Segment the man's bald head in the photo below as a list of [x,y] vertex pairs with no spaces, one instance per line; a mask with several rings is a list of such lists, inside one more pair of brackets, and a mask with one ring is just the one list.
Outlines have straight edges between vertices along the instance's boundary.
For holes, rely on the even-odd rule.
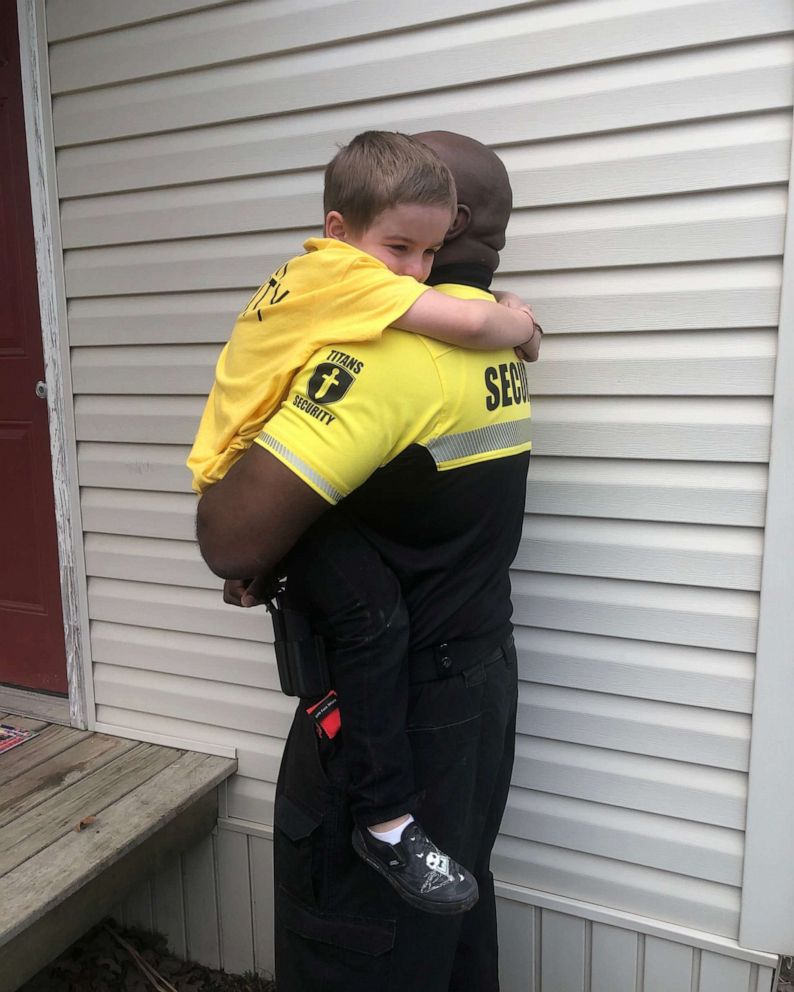
[[498,254],[505,245],[505,231],[512,208],[512,192],[507,171],[498,156],[485,145],[467,136],[445,131],[422,132],[414,136],[435,151],[452,172],[457,188],[459,210],[457,219],[436,259],[440,265],[459,262],[483,264],[493,271],[498,267]]

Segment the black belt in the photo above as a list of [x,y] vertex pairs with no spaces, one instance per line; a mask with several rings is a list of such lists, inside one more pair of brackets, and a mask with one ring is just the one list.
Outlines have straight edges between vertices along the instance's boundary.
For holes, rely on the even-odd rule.
[[444,642],[436,646],[419,651],[408,656],[409,675],[411,684],[427,682],[451,677],[457,675],[478,664],[489,665],[506,656],[507,651],[513,647],[514,638],[512,633],[500,644],[494,647],[493,638]]

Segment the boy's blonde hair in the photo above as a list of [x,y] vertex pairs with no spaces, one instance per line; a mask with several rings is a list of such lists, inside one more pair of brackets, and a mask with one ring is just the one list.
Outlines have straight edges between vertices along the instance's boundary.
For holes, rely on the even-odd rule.
[[457,199],[454,179],[448,167],[434,151],[416,139],[398,132],[368,131],[355,137],[335,155],[325,170],[324,212],[337,211],[342,214],[351,230],[357,234],[369,227],[380,213],[394,206],[414,203],[428,205],[448,206],[451,214],[456,210]]

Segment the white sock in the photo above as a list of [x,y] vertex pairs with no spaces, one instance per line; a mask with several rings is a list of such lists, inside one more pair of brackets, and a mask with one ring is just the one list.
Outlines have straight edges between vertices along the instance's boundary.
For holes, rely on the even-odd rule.
[[414,820],[413,816],[409,815],[406,821],[389,830],[381,832],[368,827],[369,832],[378,840],[385,843],[394,844],[398,842],[404,829]]

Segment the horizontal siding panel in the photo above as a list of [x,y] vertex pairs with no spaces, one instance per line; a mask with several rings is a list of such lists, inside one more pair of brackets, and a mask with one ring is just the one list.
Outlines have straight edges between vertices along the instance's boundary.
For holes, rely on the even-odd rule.
[[626,133],[598,134],[500,149],[500,155],[510,173],[515,208],[599,200],[610,200],[787,182],[789,177],[789,157],[792,121],[787,113],[769,113],[747,117],[671,125],[662,129],[640,128]]
[[780,260],[749,260],[594,271],[513,275],[500,278],[499,288],[510,289],[531,302],[541,322],[556,334],[668,330],[697,330],[746,327],[767,328],[777,326],[782,273]]
[[[496,288],[511,289],[532,302],[539,318],[554,335],[626,332],[774,327],[778,320],[782,272],[779,261],[759,260],[609,270],[502,276]],[[78,252],[77,278],[85,280],[108,298],[78,299],[70,303],[70,328],[74,321],[82,344],[106,344],[226,342],[235,316],[259,284],[266,266],[261,259],[245,260],[249,279],[241,279],[233,267],[224,268],[224,280],[211,270],[211,252],[193,245],[192,252],[208,270],[207,282],[198,287],[200,293],[174,292],[172,296],[113,297],[105,287],[99,271],[92,271],[105,255],[105,248],[91,251],[92,265],[83,271],[86,253]],[[298,238],[283,242],[283,250],[265,275],[294,253]],[[228,278],[239,286],[230,292],[206,292]],[[243,253],[231,238],[224,242],[239,258]],[[144,248],[129,248],[140,260],[145,260]],[[685,336],[676,335],[676,342],[686,342]],[[168,285],[168,291],[181,288],[176,285]]]
[[506,247],[501,256],[501,267],[505,272],[529,268],[537,273],[546,270],[652,264],[777,255],[782,253],[786,204],[785,189],[771,189],[695,194],[616,203],[550,207],[514,212],[510,222]]
[[521,540],[513,568],[533,571],[608,577],[721,588],[756,590],[760,588],[760,570],[764,536],[761,530],[707,526],[562,517],[534,514],[525,518]]
[[194,678],[95,663],[94,680],[96,700],[99,705],[111,705],[219,727],[233,727],[256,734],[267,726],[269,735],[286,737],[295,707],[295,700],[276,691]]
[[261,730],[251,734],[236,727],[225,727],[162,716],[154,713],[122,707],[98,705],[96,721],[128,730],[192,741],[205,742],[211,745],[233,746],[237,749],[238,773],[230,781],[236,780],[239,774],[254,777],[275,783],[284,743],[281,738],[267,735]]
[[545,457],[534,452],[528,478],[526,505],[527,512],[550,513],[573,516],[591,516],[714,524],[727,524],[749,527],[763,526],[765,514],[767,466],[758,464],[704,464],[678,462]]
[[519,789],[512,789],[501,828],[502,834],[555,847],[574,849],[586,853],[734,886],[741,885],[743,846],[742,832],[713,826],[688,822],[667,817]]
[[228,816],[262,824],[272,824],[275,799],[275,785],[257,778],[248,778],[238,774],[230,779],[227,788]]
[[139,297],[105,297],[71,300],[69,307],[70,340],[73,346],[90,345],[124,345],[216,342],[220,351],[220,344],[228,339],[236,315],[245,305],[255,286],[228,292],[172,293]]
[[[528,512],[635,519],[736,525],[748,527],[763,526],[767,470],[765,465],[698,464],[679,462],[616,461],[605,459],[568,459],[550,458],[535,454],[529,474],[526,507]],[[185,466],[189,446],[83,442],[79,447],[79,475],[82,486],[164,492],[190,493],[190,474]]]
[[[511,174],[514,209],[604,199],[634,198],[749,185],[784,183],[788,178],[791,121],[789,115],[768,114],[760,117],[672,126],[661,131],[646,129],[625,134],[602,135],[503,149],[501,156]],[[61,212],[63,246],[67,248],[222,235],[317,225],[322,212],[322,169],[303,172],[207,183],[192,187],[156,189],[64,201]]]
[[[640,398],[559,399],[540,396],[533,403],[534,449],[538,454],[620,458],[654,458],[684,460],[724,461],[738,459],[762,462],[768,458],[770,403],[762,399],[718,399],[655,400]],[[146,396],[101,396],[78,395],[75,406],[78,440],[191,445],[204,405],[205,397],[160,396],[155,400]]]
[[78,446],[78,470],[80,485],[86,487],[100,487],[147,491],[186,493],[191,492],[190,475],[185,463],[189,452],[189,446],[154,444],[147,445],[123,444],[116,442],[95,443],[84,442]]
[[722,768],[746,771],[749,759],[750,716],[647,700],[631,699],[594,692],[547,685],[525,684],[519,688],[519,711],[517,728],[520,733],[597,747],[697,763]]
[[[698,224],[695,205],[686,203],[686,213],[676,226],[674,209],[669,211],[672,219],[664,220],[669,202],[665,200],[651,202],[658,223],[642,225],[642,212],[635,203],[619,205],[631,216],[636,213],[636,228],[621,229],[613,223],[603,229],[554,232],[555,225],[564,226],[564,211],[594,212],[597,208],[551,208],[527,212],[530,219],[542,213],[557,215],[551,230],[519,235],[511,228],[501,267],[502,275],[530,268],[535,271],[562,269],[692,263],[711,264],[718,258],[736,259],[782,254],[783,212],[769,219],[753,217],[735,220],[735,237],[728,231],[730,206],[725,207],[728,217]],[[66,255],[67,292],[74,297],[196,291],[260,285],[284,260],[299,253],[304,239],[321,233],[319,219],[310,227],[295,230],[122,245],[73,249]],[[757,271],[745,261],[740,264],[748,274]],[[715,198],[719,210],[719,196],[702,193],[702,197]],[[735,317],[724,326],[737,326]],[[760,201],[762,194],[750,191]]]
[[[530,211],[516,209],[511,220],[502,266],[512,268],[521,260],[534,270],[629,264],[780,254],[785,214],[785,190],[769,189],[700,194],[604,205],[537,207]],[[67,201],[61,210],[65,248],[218,236],[284,229],[318,228],[322,217],[322,173],[314,172],[285,175]]]
[[747,788],[746,774],[735,771],[533,737],[518,735],[516,742],[516,762],[512,780],[514,786],[709,824],[740,830],[744,829]]
[[600,335],[554,334],[544,340],[541,364],[531,369],[532,384],[538,392],[557,395],[723,395],[748,396],[771,395],[773,391],[777,334],[771,329],[750,330],[739,330]]
[[75,415],[77,439],[81,441],[130,442],[146,444],[172,444],[191,445],[194,439],[204,405],[204,397],[158,397],[156,404],[150,397],[108,397],[78,396],[75,400]]
[[88,587],[89,617],[93,620],[102,620],[158,629],[180,631],[273,643],[272,625],[265,609],[246,609],[224,604],[217,590],[191,588],[100,578],[89,578]]
[[595,904],[615,907],[627,912],[658,919],[674,920],[681,925],[728,937],[737,937],[740,893],[738,888],[581,853],[503,836],[497,840],[490,866],[496,878]]
[[207,396],[213,383],[218,350],[216,345],[193,345],[189,346],[161,345],[160,346],[94,347],[74,350],[72,356],[72,371],[75,390],[81,394],[118,394],[147,395],[154,394]]
[[[522,11],[427,29],[412,35],[409,51],[389,38],[346,42],[327,48],[274,56],[263,60],[186,72],[158,79],[127,83],[54,98],[53,113],[57,145],[73,144],[277,114],[350,102],[351,95],[365,93],[370,100],[394,97],[404,89],[404,80],[410,80],[413,92],[427,92],[546,72],[588,62],[587,69],[570,69],[571,76],[589,76],[589,92],[615,85],[615,76],[636,83],[639,64],[635,56],[661,50],[729,42],[747,37],[779,34],[794,29],[794,12],[785,0],[769,0],[749,18],[743,0],[682,4],[671,11],[669,0],[660,10],[614,18],[588,19],[587,11],[610,11],[611,4],[575,3],[572,9],[550,7],[528,14]],[[679,52],[666,58],[679,64],[676,77],[706,76],[713,51]],[[556,93],[565,88],[559,72],[553,72],[535,82],[536,95]],[[661,57],[642,60],[643,77],[650,83]],[[559,11],[567,23],[545,31],[536,28]],[[625,57],[629,64],[613,63]],[[592,64],[607,61],[602,68]]]
[[[725,529],[691,526],[562,518],[534,515],[527,518],[514,567],[532,571],[610,577],[749,590],[758,589],[762,536],[759,532],[736,528]],[[196,498],[190,495],[113,490],[83,489],[83,524],[86,531],[142,537],[161,538],[193,542],[195,534]]]
[[[487,144],[508,145],[613,130],[620,130],[778,109],[791,105],[794,86],[790,70],[794,57],[793,45],[780,39],[701,52],[651,58],[603,68],[572,71],[533,81],[530,92],[524,83],[510,80],[434,93],[431,109],[425,98],[414,95],[275,117],[264,130],[260,122],[235,123],[171,134],[164,120],[154,128],[162,134],[73,149],[59,155],[59,193],[65,196],[143,188],[322,166],[333,154],[337,144],[368,128],[386,127],[410,133],[440,128],[468,134]],[[58,144],[113,137],[90,109],[78,126],[61,127]],[[116,126],[127,116],[134,130],[147,130],[137,122],[135,108],[127,108]],[[111,124],[112,110],[102,118]],[[159,92],[159,104],[169,97]]]
[[237,685],[280,691],[274,650],[271,644],[259,643],[226,637],[208,637],[195,633],[150,629],[146,627],[96,621],[91,626],[92,657],[95,662],[114,666],[222,682]]
[[191,542],[195,540],[196,499],[193,495],[112,489],[95,489],[83,488],[81,502],[84,531],[140,537],[161,538]]
[[533,403],[533,450],[540,454],[619,458],[654,458],[684,460],[723,461],[738,460],[764,462],[768,460],[771,406],[768,400],[751,398],[708,399],[690,397],[680,400],[614,397],[606,398],[552,398],[536,394],[531,380],[530,389],[536,397]]
[[[557,395],[688,395],[772,395],[776,344],[774,332],[765,329],[752,331],[692,332],[632,335],[550,335],[544,345],[542,363],[528,370],[532,388],[538,393]],[[122,349],[115,345],[73,349],[72,373],[75,390],[82,394],[121,393],[133,394],[204,395],[209,391],[219,350],[216,344],[169,345],[129,345]]]
[[[787,182],[791,124],[789,116],[769,114],[763,117],[672,126],[661,131],[646,129],[626,134],[602,135],[505,149],[501,155],[510,173],[514,209],[596,200],[634,198],[691,192],[701,189],[767,185]],[[322,215],[322,169],[314,169],[303,172],[206,183],[196,186],[148,190],[64,201],[61,210],[63,245],[68,248],[262,231],[315,226]],[[516,238],[527,235],[518,215],[513,221]]]
[[747,714],[751,713],[755,659],[751,654],[589,635],[564,631],[518,628],[515,636],[519,651],[520,676],[529,682],[573,688]]
[[163,583],[212,590],[218,595],[224,582],[212,573],[202,559],[197,546],[194,541],[180,541],[87,533],[84,541],[87,575],[136,581]]
[[[62,206],[64,248],[70,248],[256,232],[270,230],[320,227],[323,216],[323,175],[321,170],[302,173],[261,177],[193,186],[104,196],[100,198],[68,200]],[[297,240],[293,255],[299,247]]]
[[47,35],[50,42],[148,21],[154,21],[170,15],[219,6],[234,0],[137,0],[133,6],[126,0],[47,0]]
[[[253,235],[126,246],[73,250],[65,256],[65,274],[68,294],[73,297],[150,293],[257,286],[262,284],[283,262],[298,253],[305,238],[320,233],[319,224],[316,229],[259,236]],[[232,324],[234,316],[232,312],[227,321]]]
[[[330,3],[325,0],[260,0],[206,11],[190,10],[190,16],[165,18],[154,24],[133,25],[97,38],[76,40],[52,46],[50,59],[52,93],[99,86],[150,76],[268,56],[293,49],[304,49],[357,38],[387,34],[399,29],[413,28],[439,21],[463,19],[467,14],[481,14],[515,5],[507,0],[456,0],[453,16],[442,6],[433,9],[421,0],[403,0],[398,6],[383,1],[346,0]],[[140,19],[136,10],[128,20]]]
[[755,651],[759,597],[755,593],[592,578],[512,571],[514,622],[520,625],[587,633],[746,652]]

